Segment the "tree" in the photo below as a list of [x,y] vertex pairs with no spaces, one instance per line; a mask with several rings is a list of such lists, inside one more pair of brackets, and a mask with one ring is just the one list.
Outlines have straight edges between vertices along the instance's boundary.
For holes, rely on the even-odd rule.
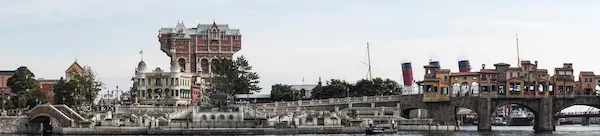
[[280,84],[276,84],[271,87],[271,99],[275,101],[295,101],[299,99],[299,91],[295,89],[294,89],[289,85]]
[[229,95],[240,94],[250,94],[258,92],[262,88],[258,87],[259,80],[260,76],[255,72],[251,72],[252,68],[247,61],[244,56],[240,56],[234,61],[227,59],[222,60],[218,61],[214,64],[214,70],[213,72],[215,75],[212,80],[212,89],[216,91],[223,92]]
[[53,88],[54,96],[54,103],[59,104],[64,104],[69,106],[73,106],[75,104],[73,96],[73,91],[75,90],[73,85],[68,83],[61,77],[57,84],[55,84]]
[[19,67],[19,69],[18,67],[13,76],[7,79],[7,84],[11,89],[12,93],[16,94],[18,96],[16,99],[12,99],[17,108],[25,108],[27,99],[29,95],[29,91],[33,90],[34,89],[40,89],[39,83],[38,82],[35,78],[35,76],[27,67],[23,66]]
[[365,96],[371,96],[392,95],[398,95],[401,93],[401,89],[400,85],[396,82],[390,79],[375,78],[372,80],[373,81],[364,79],[360,80],[355,84],[355,89],[354,87],[351,91],[351,95],[354,97]]
[[47,99],[46,94],[40,89],[42,88],[35,88],[31,90],[30,91],[29,96],[27,100],[27,105],[32,108],[33,107],[34,107],[38,104],[40,104],[47,103]]
[[349,96],[349,92],[352,87],[353,89],[353,85],[343,80],[335,79],[330,79],[332,80],[328,81],[326,86],[318,86],[314,88],[313,87],[312,96],[315,99],[320,99],[337,98],[341,98]]
[[103,84],[101,81],[96,80],[96,75],[91,68],[92,67],[88,66],[84,67],[84,71],[81,73],[73,72],[73,74],[71,74],[71,78],[69,82],[72,86],[74,90],[73,91],[73,98],[75,99],[76,105],[85,104],[91,104],[93,101],[97,96]]
[[321,86],[319,85],[313,89],[312,94],[312,98],[317,99],[340,98],[349,97],[347,96],[354,97],[370,96],[393,95],[397,95],[401,94],[401,86],[396,82],[390,79],[374,78],[371,82],[371,80],[364,79],[357,81],[354,85],[338,79],[332,79],[328,81],[326,86]]

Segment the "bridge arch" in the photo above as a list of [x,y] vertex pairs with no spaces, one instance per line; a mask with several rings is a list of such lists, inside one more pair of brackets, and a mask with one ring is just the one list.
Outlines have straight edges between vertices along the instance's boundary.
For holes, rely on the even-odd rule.
[[[533,114],[533,118],[528,112],[518,113],[516,114],[527,118],[532,119],[533,122],[531,122],[534,128],[534,130],[538,130],[537,129],[542,126],[539,125],[543,122],[541,117],[544,116],[539,112],[540,110],[539,103],[538,103],[534,101],[502,101],[502,100],[492,105],[492,110],[490,111],[490,115],[494,115],[495,112],[497,114],[498,109],[501,109],[502,107],[509,106],[517,105],[517,106],[525,109]],[[518,109],[512,109],[509,113],[506,114],[511,115],[513,114],[511,113]],[[523,125],[530,125],[528,124],[520,124]]]
[[45,104],[43,105],[38,105],[31,109],[28,113],[29,118],[31,123],[48,123],[52,120],[52,126],[70,127],[74,127],[75,125],[75,121],[56,107],[52,105]]
[[574,99],[558,99],[554,101],[554,103],[552,113],[557,113],[569,107],[577,105],[583,105],[592,107],[600,109],[600,96],[579,96],[578,98]]
[[29,118],[31,119],[30,120],[29,122],[32,124],[38,123],[42,123],[44,130],[49,130],[53,128],[55,128],[62,127],[61,123],[55,118],[52,117],[52,115],[44,113],[41,113]]

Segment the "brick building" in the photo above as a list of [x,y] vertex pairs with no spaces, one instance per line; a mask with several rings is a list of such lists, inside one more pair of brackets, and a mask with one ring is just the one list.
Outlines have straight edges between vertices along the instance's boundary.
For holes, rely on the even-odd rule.
[[[53,103],[54,101],[54,95],[53,88],[54,90],[54,85],[57,84],[60,79],[49,79],[40,78],[38,81],[41,89],[46,95],[47,99],[49,103]],[[82,73],[84,72],[84,68],[79,64],[75,61],[65,70],[65,78],[63,78],[67,81],[69,81],[72,73]]]
[[0,71],[0,95],[6,95],[10,94],[11,90],[7,85],[7,80],[14,75],[15,71],[13,70],[2,70],[4,71]]
[[158,36],[162,51],[168,55],[171,59],[171,61],[176,61],[180,66],[182,72],[191,73],[194,75],[193,82],[192,96],[194,102],[199,98],[201,102],[207,100],[207,99],[203,92],[209,90],[210,79],[213,75],[211,65],[223,59],[232,59],[233,55],[241,49],[241,35],[239,29],[232,29],[226,24],[217,24],[214,22],[211,24],[199,24],[193,27],[187,28],[183,22],[179,22],[173,27],[166,27],[160,28]]

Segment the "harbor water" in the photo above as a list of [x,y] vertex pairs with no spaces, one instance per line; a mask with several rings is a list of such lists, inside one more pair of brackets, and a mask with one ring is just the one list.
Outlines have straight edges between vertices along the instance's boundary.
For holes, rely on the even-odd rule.
[[[514,135],[525,136],[596,136],[600,135],[600,125],[580,126],[582,125],[562,125],[556,127],[556,131],[552,132],[538,133],[533,132],[533,126],[493,126],[492,131],[486,132],[478,132],[476,126],[464,126],[460,127],[461,131],[401,131],[395,134],[385,134],[390,136],[394,135],[405,136],[510,136]],[[319,136],[359,136],[365,134],[319,134]],[[18,134],[3,134],[3,136],[28,136],[30,135]],[[307,135],[298,135],[301,136],[314,136],[309,134]]]

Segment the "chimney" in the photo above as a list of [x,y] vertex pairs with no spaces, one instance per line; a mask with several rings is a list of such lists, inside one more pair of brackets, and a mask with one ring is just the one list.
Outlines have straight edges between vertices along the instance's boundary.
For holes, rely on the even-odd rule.
[[534,61],[535,65],[537,66],[538,65],[538,61]]

